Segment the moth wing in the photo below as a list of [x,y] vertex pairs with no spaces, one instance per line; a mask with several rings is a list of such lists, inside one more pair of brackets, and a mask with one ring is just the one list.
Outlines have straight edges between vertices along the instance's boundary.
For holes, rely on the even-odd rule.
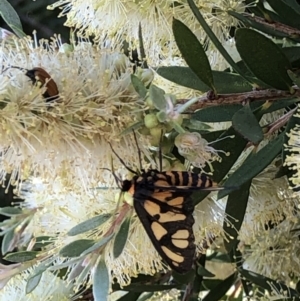
[[160,255],[167,263],[171,268],[180,273],[185,273],[191,269],[195,255],[195,249],[194,236],[192,227],[194,223],[194,219],[192,214],[194,209],[193,202],[188,192],[170,191],[156,191],[149,195],[145,195],[145,197],[141,194],[134,198],[134,206],[138,216],[154,246]]

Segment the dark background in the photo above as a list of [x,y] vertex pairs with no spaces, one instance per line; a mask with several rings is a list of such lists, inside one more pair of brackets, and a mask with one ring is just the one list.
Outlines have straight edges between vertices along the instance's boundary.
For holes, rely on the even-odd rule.
[[[47,10],[48,5],[56,2],[56,0],[35,0],[37,1],[29,0],[7,0],[14,8],[17,12],[20,18],[24,32],[28,35],[32,35],[33,30],[37,30],[37,35],[38,39],[51,37],[54,34],[61,34],[63,42],[68,42],[69,36],[70,28],[63,26],[64,22],[67,21],[65,17],[58,18],[57,16],[62,11],[59,9],[51,10]],[[0,18],[0,27],[10,30],[1,17]]]

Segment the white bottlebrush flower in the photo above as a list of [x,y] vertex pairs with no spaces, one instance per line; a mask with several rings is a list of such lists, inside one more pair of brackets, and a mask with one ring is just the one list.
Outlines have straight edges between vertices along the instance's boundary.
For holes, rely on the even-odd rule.
[[[134,47],[138,45],[138,28],[140,23],[142,28],[145,47],[147,54],[147,58],[150,63],[156,65],[165,57],[171,57],[178,52],[172,33],[172,18],[174,17],[180,20],[190,28],[196,35],[201,42],[204,42],[206,35],[199,23],[194,17],[186,0],[176,1],[176,6],[172,0],[157,1],[145,0],[136,2],[132,1],[118,0],[109,1],[103,0],[60,0],[48,6],[49,10],[58,7],[62,9],[60,16],[67,16],[66,25],[78,29],[79,33],[87,36],[94,35],[98,40],[103,40],[108,38],[115,42],[122,42],[124,38],[131,42]],[[239,24],[238,20],[230,16],[227,11],[231,10],[240,13],[244,12],[246,7],[253,4],[245,4],[244,1],[236,0],[226,0],[218,1],[198,0],[194,2],[201,11],[208,24],[214,31],[219,39],[225,41],[228,37],[229,27],[235,27]]]
[[244,268],[255,272],[275,280],[280,280],[288,283],[293,279],[293,275],[299,275],[300,271],[300,261],[298,255],[300,251],[299,244],[299,217],[295,216],[293,220],[286,220],[272,229],[262,230],[253,237],[251,244],[247,245],[241,244],[240,248],[245,259]]
[[[23,40],[15,39],[15,45],[2,43],[0,47],[0,63],[4,71],[0,76],[0,114],[1,118],[0,127],[0,180],[4,180],[7,173],[12,174],[12,179],[25,178],[31,175],[36,175],[51,182],[57,177],[63,178],[67,187],[80,180],[86,190],[102,181],[103,167],[111,168],[111,152],[109,140],[117,153],[121,154],[126,162],[135,162],[136,154],[136,146],[132,135],[121,137],[120,133],[127,127],[138,121],[140,117],[140,112],[143,108],[143,103],[131,85],[130,76],[132,72],[129,60],[122,54],[105,49],[101,50],[89,43],[81,42],[73,46],[73,51],[56,51],[62,48],[60,40],[55,38],[50,44],[43,40],[39,43],[28,38]],[[24,71],[12,67],[30,69],[37,67],[41,67],[48,72],[58,86],[59,98],[54,101],[47,101],[42,95],[45,91],[45,87],[34,86]],[[114,164],[120,166],[119,162],[115,159]]]
[[26,295],[26,289],[27,281],[32,275],[33,269],[29,269],[11,279],[8,283],[0,292],[0,300],[36,301],[67,301],[71,300],[72,291],[70,289],[70,283],[69,285],[59,277],[53,273],[48,271],[44,272],[40,281],[37,287],[30,293]]
[[[290,169],[291,173],[290,177],[289,175],[289,180],[290,188],[294,190],[295,194],[299,195],[300,183],[299,171],[300,169],[300,128],[299,124],[295,124],[295,126],[286,134],[288,138],[288,142],[284,145],[286,156],[284,164],[286,166]],[[294,118],[300,118],[300,109],[299,105],[295,114],[294,112]]]
[[[32,180],[27,186],[27,191],[22,192],[22,197],[26,200],[20,205],[26,208],[39,208],[32,219],[30,224],[27,228],[27,232],[32,233],[36,236],[40,236],[47,235],[56,237],[65,235],[71,228],[86,220],[98,215],[112,212],[116,207],[117,204],[112,196],[113,194],[113,188],[105,187],[101,186],[89,189],[85,192],[80,184],[69,187],[64,185],[64,183],[58,179],[54,182],[46,184],[37,178]],[[116,184],[111,184],[117,188]]]
[[254,236],[264,230],[269,226],[273,226],[279,223],[284,219],[289,218],[293,218],[295,208],[299,206],[299,198],[293,197],[291,191],[289,191],[287,181],[284,177],[278,178],[274,178],[278,169],[272,164],[253,179],[250,189],[250,193],[246,211],[243,223],[239,233],[239,239],[247,244],[251,242]]
[[214,242],[216,237],[224,237],[223,224],[225,216],[225,204],[223,200],[217,200],[217,193],[212,193],[195,207],[194,216],[195,220],[194,231],[196,242],[196,244],[201,252],[205,251],[206,248],[210,246],[215,244]]

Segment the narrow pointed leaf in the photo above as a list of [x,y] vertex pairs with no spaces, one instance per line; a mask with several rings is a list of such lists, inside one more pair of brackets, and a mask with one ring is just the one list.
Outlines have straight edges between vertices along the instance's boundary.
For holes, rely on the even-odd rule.
[[236,274],[232,274],[215,287],[209,291],[209,293],[201,300],[204,301],[218,301],[223,297],[224,297],[226,293],[231,287],[235,281],[237,277],[237,275]]
[[115,237],[114,243],[113,250],[114,257],[115,259],[119,257],[123,251],[124,248],[126,244],[130,226],[131,219],[130,218],[126,218],[122,224],[118,232]]
[[36,255],[38,255],[38,252],[32,251],[19,251],[21,252],[16,252],[6,255],[4,259],[8,261],[22,263],[20,262],[24,262],[32,260],[36,258]]
[[300,14],[300,6],[298,2],[296,1],[298,0],[282,0],[282,2],[289,6],[292,9],[298,14]]
[[17,225],[5,233],[5,235],[4,235],[1,247],[1,252],[3,255],[13,250],[15,243],[15,229]]
[[47,266],[43,263],[36,268],[35,269],[33,273],[35,273],[27,279],[26,288],[25,290],[27,295],[28,294],[31,293],[37,286],[39,284],[43,274],[43,272],[47,270]]
[[131,82],[134,88],[141,98],[145,98],[147,94],[147,89],[145,87],[143,82],[136,76],[132,74],[131,77]]
[[14,9],[12,5],[6,0],[1,0],[0,3],[0,14],[3,19],[11,28],[16,34],[19,38],[25,37],[26,35],[23,31],[21,22],[19,17],[17,13]]
[[95,243],[87,249],[82,252],[81,255],[82,256],[86,255],[94,251],[108,243],[112,238],[113,238],[114,234],[113,232],[111,235],[104,237],[99,241]]
[[[179,85],[204,92],[210,91],[210,87],[205,84],[189,67],[177,66],[165,66],[157,68],[157,73],[161,76]],[[232,93],[240,93],[245,92],[252,91],[252,86],[244,78],[237,74],[228,72],[212,70],[214,85],[219,94]]]
[[73,236],[84,233],[88,231],[92,230],[98,227],[107,221],[111,216],[111,214],[102,214],[104,215],[99,215],[91,218],[91,219],[85,221],[77,225],[71,229],[69,230],[68,234],[69,236]]
[[215,275],[207,270],[201,265],[200,264],[197,270],[197,274],[204,277],[215,277]]
[[242,109],[238,110],[234,115],[232,121],[232,125],[235,130],[244,138],[256,145],[261,141],[263,140],[263,132],[261,128],[257,119],[253,113],[249,105],[245,105]]
[[290,297],[294,297],[298,298],[295,300],[299,299],[300,295],[295,290],[291,288],[286,286],[284,283],[277,280],[274,280],[265,276],[256,273],[249,270],[242,269],[238,269],[239,273],[249,281],[265,289],[270,292],[275,292],[273,291],[282,292],[288,292]]
[[226,233],[226,237],[224,240],[224,244],[226,249],[228,253],[236,246],[237,242],[238,232],[240,229],[243,222],[248,202],[250,186],[251,186],[251,181],[248,181],[240,187],[240,189],[235,191],[230,194],[227,200],[225,212],[227,217],[228,221],[224,221],[223,225],[224,233]]
[[[268,0],[268,3],[274,10],[279,16],[281,20],[281,22],[290,26],[300,29],[300,13],[298,12],[293,8],[289,5],[283,1],[273,0]],[[289,2],[293,2],[293,0],[289,0]],[[298,4],[298,11],[300,6]],[[295,4],[294,2],[294,5],[296,8]]]
[[[283,137],[284,133],[281,134],[271,141],[264,147],[259,151],[257,153],[251,154],[248,157],[238,169],[228,178],[224,184],[224,186],[229,187],[239,187],[250,180],[251,180],[268,166],[281,151],[283,144]],[[230,189],[224,191],[220,191],[218,194],[218,198],[222,198],[230,193]]]
[[42,277],[42,273],[38,273],[40,274],[37,274],[27,280],[26,287],[26,294],[28,294],[32,292],[38,285],[39,284]]
[[258,79],[275,88],[282,90],[291,90],[292,82],[287,73],[287,69],[291,68],[290,62],[277,45],[268,38],[254,30],[246,28],[238,28],[235,35],[237,49],[241,57],[249,68]]
[[[222,158],[221,162],[216,161],[212,164],[214,172],[213,177],[213,181],[220,182],[230,169],[236,161],[245,147],[247,143],[247,141],[239,135],[236,132],[231,126],[229,129],[222,134],[219,138],[229,137],[218,141],[210,145],[216,149],[224,151],[224,153],[220,153],[220,157]],[[192,194],[195,206],[205,198],[209,194],[210,193],[206,191],[200,192],[196,192]]]
[[94,271],[93,282],[93,292],[94,300],[97,301],[106,301],[108,298],[108,296],[110,285],[109,273],[106,265],[104,260],[101,257],[101,259],[96,267]]
[[4,208],[0,208],[0,214],[6,216],[10,217],[16,215],[22,214],[22,210],[20,208],[14,207],[2,207]]
[[128,293],[116,300],[117,301],[134,301],[138,300],[140,301],[139,297],[140,297],[142,293],[140,292],[128,292]]
[[81,255],[84,251],[94,245],[95,241],[93,240],[86,239],[83,239],[72,242],[65,246],[60,250],[59,255],[63,257],[77,257]]
[[156,109],[160,110],[164,110],[166,109],[166,105],[165,94],[164,90],[163,90],[156,86],[152,84],[149,89],[149,95]]
[[173,19],[173,23],[172,25],[174,37],[177,45],[183,57],[188,65],[192,70],[199,78],[203,82],[214,91],[215,90],[211,68],[208,59],[204,50],[202,46],[195,35],[191,31],[189,28],[180,21],[176,19]]
[[55,240],[55,238],[50,236],[38,236],[40,237],[36,237],[36,241],[33,248],[36,249],[42,248],[54,242]]

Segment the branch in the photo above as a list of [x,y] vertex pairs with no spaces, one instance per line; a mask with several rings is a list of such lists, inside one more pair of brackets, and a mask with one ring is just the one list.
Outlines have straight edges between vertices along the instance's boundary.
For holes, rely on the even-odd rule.
[[[267,101],[274,101],[285,98],[289,99],[296,98],[300,97],[300,89],[294,86],[295,93],[291,94],[291,92],[272,89],[253,91],[241,93],[227,94],[220,94],[214,97],[210,91],[204,96],[199,97],[198,101],[189,107],[190,111],[195,111],[206,107],[217,106],[227,104],[242,104],[251,102],[264,100]],[[177,102],[179,104],[184,104],[188,102],[188,99],[178,99]]]
[[266,20],[263,18],[251,15],[252,14],[245,13],[242,15],[248,18],[248,19],[264,25],[274,30],[279,31],[286,34],[290,36],[296,35],[300,35],[300,30],[297,29],[293,27],[283,24],[279,22],[270,22]]

